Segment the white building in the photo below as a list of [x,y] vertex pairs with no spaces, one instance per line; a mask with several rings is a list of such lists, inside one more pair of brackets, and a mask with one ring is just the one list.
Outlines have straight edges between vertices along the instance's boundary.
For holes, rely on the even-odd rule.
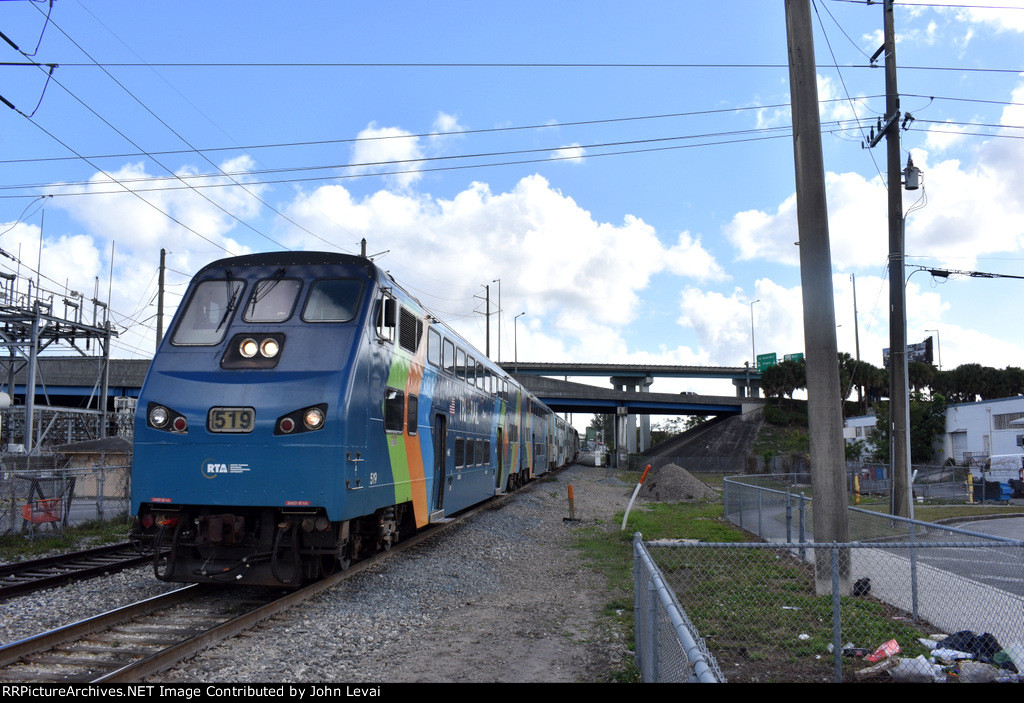
[[[982,456],[1024,453],[1024,405],[1024,395],[986,401],[949,405],[946,410],[945,435],[938,444],[934,464],[944,464],[951,456],[958,465],[966,465],[971,456]],[[875,415],[865,415],[845,419],[844,438],[848,445],[859,439],[865,440],[875,424]],[[1018,424],[1012,424],[1017,420],[1023,420]]]
[[876,421],[875,414],[860,416],[845,418],[845,425],[843,435],[846,443],[851,444],[857,440],[866,440],[871,430],[875,427]]
[[1024,453],[1024,448],[1019,443],[1018,437],[1024,438],[1024,426],[1010,424],[1024,417],[1024,395],[1014,397],[971,403],[951,405],[946,409],[946,432],[942,449],[942,461],[951,456],[960,466],[964,464],[971,455],[991,455]]

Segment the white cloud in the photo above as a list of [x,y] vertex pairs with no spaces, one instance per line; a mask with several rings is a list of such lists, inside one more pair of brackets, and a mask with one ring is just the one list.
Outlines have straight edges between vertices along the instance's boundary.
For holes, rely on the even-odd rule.
[[947,151],[964,146],[968,138],[965,125],[952,123],[930,124],[926,132],[925,145],[927,149],[939,152]]
[[[620,224],[598,222],[573,200],[551,187],[546,179],[536,175],[524,178],[509,192],[495,193],[485,184],[476,182],[450,199],[380,191],[357,202],[341,185],[321,188],[295,202],[289,214],[313,231],[330,231],[333,222],[345,222],[345,240],[354,241],[367,236],[370,249],[392,252],[379,263],[406,284],[443,318],[461,320],[467,336],[482,336],[471,314],[483,284],[500,278],[505,323],[503,347],[510,350],[513,330],[507,328],[516,313],[526,311],[531,331],[527,334],[519,321],[520,353],[525,340],[544,345],[553,358],[579,348],[590,359],[595,343],[622,345],[611,340],[638,315],[640,296],[654,274],[664,271],[700,279],[725,277],[721,267],[694,236],[682,232],[673,246],[665,246],[651,226],[628,214]],[[293,232],[289,240],[293,245],[318,246],[302,232]],[[545,341],[540,327],[542,319],[548,334],[565,346],[559,348]]]
[[574,144],[561,148],[552,153],[552,158],[559,160],[566,160],[572,163],[583,163],[586,150],[578,144]]
[[1000,32],[1024,32],[1024,2],[1020,0],[1002,0],[998,3],[993,3],[991,7],[964,8],[961,0],[935,0],[930,3],[938,11],[945,13],[952,13],[957,21],[983,25]]
[[420,160],[424,157],[418,138],[407,131],[394,127],[380,127],[374,122],[357,134],[358,140],[352,148],[351,171],[358,174],[383,173],[393,173],[385,178],[390,183],[401,189],[407,189],[422,177]]

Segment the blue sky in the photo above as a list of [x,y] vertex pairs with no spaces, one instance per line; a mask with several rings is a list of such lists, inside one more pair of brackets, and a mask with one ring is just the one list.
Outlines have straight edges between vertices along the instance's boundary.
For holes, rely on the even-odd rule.
[[[0,73],[0,95],[20,111],[0,110],[0,248],[22,263],[0,256],[0,266],[31,277],[38,267],[50,289],[105,293],[111,276],[117,357],[150,355],[154,344],[156,276],[160,247],[168,249],[169,310],[191,274],[210,260],[231,254],[287,248],[356,251],[363,236],[371,253],[437,315],[484,347],[483,286],[490,283],[494,309],[501,280],[501,360],[530,360],[741,365],[755,353],[803,351],[784,9],[783,1],[490,3],[446,2],[96,2],[0,1],[0,30],[14,45],[0,42],[0,62]],[[902,134],[903,151],[923,170],[924,189],[905,195],[908,264],[1024,276],[1024,1],[998,0],[999,9],[973,9],[962,3],[896,4],[901,108],[915,117]],[[861,357],[877,366],[888,343],[885,148],[863,149],[864,133],[884,111],[884,72],[867,61],[881,44],[882,7],[858,2],[814,0],[815,34],[840,351],[855,352],[851,276],[856,282]],[[1016,310],[1024,280],[953,277],[941,283],[918,271],[907,282],[909,342],[938,333],[942,368],[973,362],[999,367],[1024,365],[1024,335]],[[653,388],[732,393],[731,388],[688,384]],[[498,316],[492,318],[492,357],[498,358]]]

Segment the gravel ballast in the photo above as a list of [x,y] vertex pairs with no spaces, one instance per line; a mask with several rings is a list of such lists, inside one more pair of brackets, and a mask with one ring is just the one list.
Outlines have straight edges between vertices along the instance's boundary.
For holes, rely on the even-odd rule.
[[[530,485],[497,509],[486,510],[440,535],[389,559],[237,637],[220,644],[149,680],[158,682],[600,682],[629,666],[625,637],[602,611],[614,597],[604,577],[588,567],[572,544],[574,530],[590,525],[617,531],[613,514],[624,509],[633,487],[617,479],[611,469],[575,465]],[[0,637],[6,643],[177,587],[154,580],[150,570],[140,568],[0,603]],[[575,520],[569,521],[568,488],[571,483],[575,500]]]

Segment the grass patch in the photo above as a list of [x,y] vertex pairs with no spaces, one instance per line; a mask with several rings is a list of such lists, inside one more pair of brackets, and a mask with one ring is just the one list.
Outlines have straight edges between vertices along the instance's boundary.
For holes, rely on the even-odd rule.
[[101,545],[126,541],[132,522],[131,518],[123,516],[118,518],[107,520],[94,520],[71,527],[64,528],[63,535],[49,532],[43,533],[37,532],[34,538],[29,539],[27,535],[19,534],[0,535],[0,561],[8,562],[42,557],[52,552],[66,552]]
[[[707,541],[743,541],[743,533],[722,519],[722,504],[693,503],[673,504],[654,503],[632,508],[626,530],[620,530],[623,513],[617,513],[614,524],[601,524],[578,529],[575,534],[575,545],[591,568],[606,576],[613,594],[603,611],[632,651],[634,638],[632,541],[634,532],[640,532],[645,539],[683,538]],[[625,670],[609,672],[608,682],[640,682],[639,672],[631,660]],[[635,483],[640,478],[637,473],[631,480]],[[631,478],[619,477],[628,483]]]
[[[740,547],[720,549],[681,549],[664,546],[651,549],[673,591],[731,682],[827,682],[832,680],[832,596],[816,594],[813,566],[777,550]],[[622,512],[610,523],[588,526],[575,531],[575,543],[589,566],[606,577],[612,591],[604,613],[630,649],[634,650],[633,575],[632,537],[637,531],[648,541],[663,539],[691,539],[709,543],[752,541],[750,536],[722,518],[722,504],[696,503],[668,504],[646,503],[632,507],[626,530],[621,530]],[[902,612],[872,597],[841,597],[842,640],[870,650],[893,638],[902,646],[901,656],[912,658],[926,651],[916,640],[931,631],[927,623],[911,623]],[[928,520],[1015,511],[999,506],[917,506],[917,517]],[[639,671],[631,664],[609,675],[608,681],[639,682]],[[847,674],[866,665],[862,659],[843,657],[843,667]],[[640,477],[631,473],[619,478],[634,483]]]

